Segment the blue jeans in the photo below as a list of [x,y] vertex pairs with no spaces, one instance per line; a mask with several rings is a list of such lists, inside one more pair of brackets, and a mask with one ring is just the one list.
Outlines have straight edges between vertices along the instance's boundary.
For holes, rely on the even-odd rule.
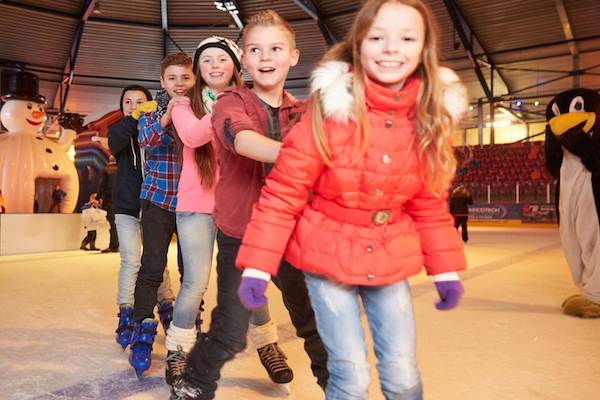
[[330,376],[326,389],[326,400],[367,400],[370,377],[364,331],[361,324],[359,298],[362,300],[373,339],[381,388],[387,400],[422,400],[422,388],[415,353],[415,332],[410,289],[407,281],[402,281],[386,286],[352,286],[339,283],[320,276],[304,274],[317,323],[317,328],[328,353],[328,368]]
[[[138,218],[125,214],[115,214],[115,222],[118,236],[120,240],[119,250],[121,259],[118,282],[117,304],[121,305],[134,305],[134,293],[136,281],[141,265],[142,240],[140,221]],[[163,280],[158,290],[157,299],[159,303],[168,302],[172,302],[174,298],[170,282],[169,272],[166,268],[163,276]]]
[[200,304],[208,285],[211,270],[216,231],[211,214],[192,212],[176,212],[176,221],[178,236],[183,258],[183,278],[174,309],[172,323],[179,328],[190,329],[194,327]]
[[[242,272],[234,265],[241,243],[241,239],[228,236],[219,230],[217,234],[218,253],[217,258],[217,306],[212,310],[210,330],[206,332],[204,340],[197,341],[188,356],[183,379],[200,387],[203,391],[202,399],[213,399],[224,364],[245,348],[250,313],[240,302],[237,292],[241,279]],[[273,276],[273,281],[281,290],[284,302],[296,331],[297,336],[304,339],[304,347],[311,360],[311,370],[322,387],[326,385],[328,374],[326,366],[327,354],[316,329],[315,322],[302,272],[282,260],[277,276]]]

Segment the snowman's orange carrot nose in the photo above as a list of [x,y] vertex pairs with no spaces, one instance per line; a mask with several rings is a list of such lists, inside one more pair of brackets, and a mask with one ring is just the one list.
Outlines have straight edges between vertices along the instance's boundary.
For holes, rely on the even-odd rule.
[[41,117],[45,116],[45,112],[41,111],[33,111],[32,113],[32,117],[36,119],[43,118]]

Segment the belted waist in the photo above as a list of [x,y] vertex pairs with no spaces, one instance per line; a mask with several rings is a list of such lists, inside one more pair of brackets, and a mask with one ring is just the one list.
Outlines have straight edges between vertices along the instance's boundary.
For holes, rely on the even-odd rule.
[[370,226],[374,225],[379,226],[395,222],[399,219],[400,215],[404,213],[404,207],[390,209],[368,210],[363,210],[345,207],[338,204],[336,202],[324,199],[316,195],[311,203],[312,208],[322,213],[331,218],[343,222],[363,226]]

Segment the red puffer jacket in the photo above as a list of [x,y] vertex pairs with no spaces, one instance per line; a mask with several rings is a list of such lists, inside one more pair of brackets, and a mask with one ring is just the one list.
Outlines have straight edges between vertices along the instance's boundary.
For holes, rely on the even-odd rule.
[[[404,279],[419,272],[424,264],[430,275],[461,270],[466,266],[462,245],[448,210],[446,197],[437,197],[426,190],[416,152],[413,114],[420,83],[417,77],[410,78],[399,93],[367,81],[366,92],[370,137],[367,149],[361,160],[351,166],[349,151],[354,124],[347,116],[352,106],[347,94],[338,90],[348,90],[352,77],[346,64],[332,63],[323,66],[332,70],[317,70],[313,85],[320,85],[325,121],[324,128],[337,166],[331,168],[325,165],[318,153],[311,130],[311,114],[306,113],[285,139],[278,159],[266,182],[259,201],[255,204],[251,221],[246,230],[236,262],[239,268],[254,268],[276,274],[283,252],[291,264],[305,271],[326,276],[340,282],[355,285],[384,285]],[[313,196],[308,200],[312,188]]]

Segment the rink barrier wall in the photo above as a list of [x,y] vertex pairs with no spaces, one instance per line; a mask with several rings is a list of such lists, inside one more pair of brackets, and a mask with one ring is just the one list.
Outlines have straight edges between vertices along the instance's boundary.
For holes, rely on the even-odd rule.
[[[0,214],[0,255],[12,255],[73,250],[79,250],[81,242],[86,233],[82,227],[81,214],[60,214]],[[108,247],[109,237],[109,230],[98,230],[97,234],[96,247],[102,249]]]

